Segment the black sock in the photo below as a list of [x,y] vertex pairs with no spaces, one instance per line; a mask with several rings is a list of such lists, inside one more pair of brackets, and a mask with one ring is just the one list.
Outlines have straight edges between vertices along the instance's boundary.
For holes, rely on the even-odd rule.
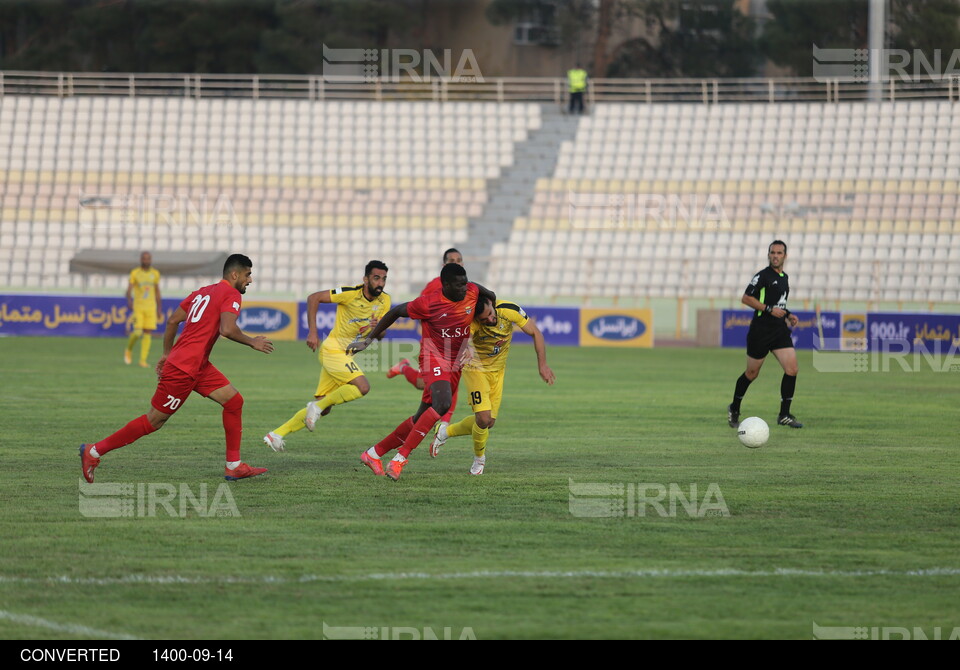
[[784,373],[781,384],[781,399],[780,416],[785,415],[790,413],[790,407],[794,395],[796,384],[796,376],[791,376]]
[[735,412],[739,412],[741,401],[745,394],[752,380],[748,379],[744,373],[738,379],[736,383],[735,392],[731,408]]

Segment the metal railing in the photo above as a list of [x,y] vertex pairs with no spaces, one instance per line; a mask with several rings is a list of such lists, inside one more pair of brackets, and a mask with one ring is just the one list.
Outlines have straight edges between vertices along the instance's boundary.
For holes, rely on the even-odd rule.
[[[193,98],[216,98],[318,100],[421,101],[447,102],[464,101],[564,103],[566,96],[566,79],[545,77],[466,79],[433,77],[418,80],[384,77],[361,81],[353,81],[317,75],[235,75],[219,74],[75,73],[0,71],[0,95],[109,96],[173,96]],[[873,91],[868,83],[806,78],[744,78],[740,79],[591,79],[588,85],[587,104],[612,103],[681,103],[714,104],[742,102],[846,102],[872,100]],[[883,101],[916,99],[960,101],[960,75],[950,75],[937,79],[890,79],[883,84],[878,94]]]

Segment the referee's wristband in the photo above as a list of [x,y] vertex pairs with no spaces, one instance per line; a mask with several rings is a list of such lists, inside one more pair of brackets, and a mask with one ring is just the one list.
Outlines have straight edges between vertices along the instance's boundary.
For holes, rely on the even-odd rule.
[[769,314],[772,314],[772,309],[774,308],[770,305],[766,305],[764,309],[765,312]]

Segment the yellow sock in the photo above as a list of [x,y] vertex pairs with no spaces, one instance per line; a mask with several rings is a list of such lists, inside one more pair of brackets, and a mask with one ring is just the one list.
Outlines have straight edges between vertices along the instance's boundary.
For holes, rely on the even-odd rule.
[[304,407],[285,423],[273,431],[276,434],[282,437],[290,433],[296,432],[306,427],[305,426],[306,408]]
[[348,383],[340,387],[335,391],[318,400],[316,404],[322,410],[334,405],[346,403],[356,399],[362,397],[362,394],[356,386]]
[[127,348],[125,349],[129,352],[132,352],[134,346],[137,341],[143,335],[142,331],[134,330],[128,339]]
[[448,437],[454,437],[467,435],[471,434],[474,426],[476,425],[475,416],[472,414],[458,422],[448,425],[446,430]]
[[489,434],[489,429],[481,428],[475,424],[472,429],[473,444],[475,456],[479,458],[485,456],[485,449]]
[[141,349],[140,362],[144,365],[146,363],[149,352],[152,342],[152,335],[148,333],[144,333],[141,340]]

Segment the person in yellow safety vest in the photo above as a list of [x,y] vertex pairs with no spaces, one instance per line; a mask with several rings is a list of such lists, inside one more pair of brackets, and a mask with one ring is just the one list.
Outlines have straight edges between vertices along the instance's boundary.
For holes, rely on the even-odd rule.
[[583,98],[584,92],[587,87],[587,72],[581,68],[580,62],[575,67],[567,72],[569,87],[569,113],[573,114],[576,107],[578,113],[582,115],[584,111]]

